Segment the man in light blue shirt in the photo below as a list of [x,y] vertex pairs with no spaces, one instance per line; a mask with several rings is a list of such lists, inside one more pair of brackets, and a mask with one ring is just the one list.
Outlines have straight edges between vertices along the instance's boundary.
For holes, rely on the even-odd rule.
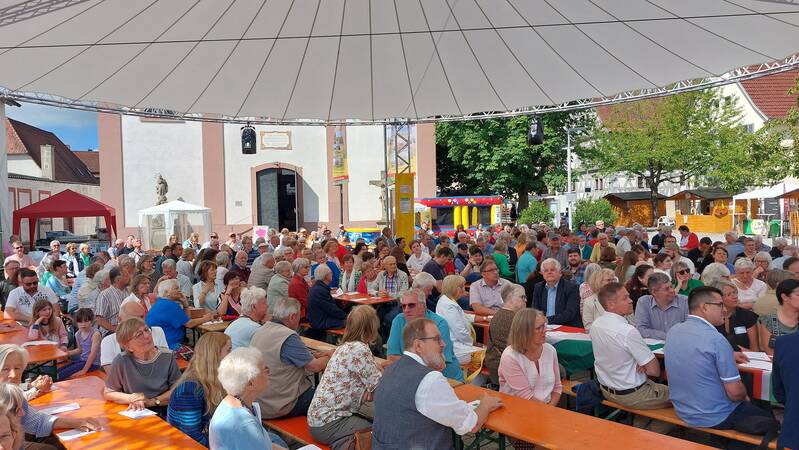
[[635,321],[636,327],[644,338],[665,339],[668,331],[675,325],[684,321],[688,314],[688,302],[686,297],[675,293],[668,276],[662,273],[654,273],[649,278],[647,286],[652,295],[645,295],[639,298],[635,311]]
[[426,308],[426,294],[418,289],[412,289],[403,293],[400,302],[402,313],[397,315],[392,322],[391,328],[387,344],[387,357],[390,362],[396,362],[403,354],[403,331],[406,324],[417,318],[424,317],[435,322],[445,342],[445,347],[443,353],[447,367],[441,373],[447,378],[463,382],[464,376],[459,361],[455,356],[453,343],[450,337],[449,327],[445,319]]
[[736,363],[746,361],[746,357],[739,353],[735,353],[727,339],[714,328],[723,324],[726,313],[720,290],[704,285],[691,292],[689,299],[690,314],[685,322],[675,325],[668,331],[665,346],[665,364],[669,379],[670,397],[678,417],[693,427],[710,427],[720,429],[731,429],[755,416],[771,417],[767,413],[748,402],[746,389],[741,380]]
[[557,284],[551,286],[548,284],[544,284],[547,292],[546,311],[546,317],[553,316],[555,313],[555,309],[557,294],[557,288],[558,288]]

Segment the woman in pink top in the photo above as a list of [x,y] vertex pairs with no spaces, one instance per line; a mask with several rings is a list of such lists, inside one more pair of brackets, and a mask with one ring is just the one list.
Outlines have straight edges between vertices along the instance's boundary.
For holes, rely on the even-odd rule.
[[562,390],[557,354],[553,346],[545,342],[547,318],[539,311],[530,308],[519,311],[514,317],[511,326],[508,340],[509,344],[502,354],[498,371],[499,375],[500,391],[509,394],[529,400],[535,400],[553,405],[557,404],[560,398]]

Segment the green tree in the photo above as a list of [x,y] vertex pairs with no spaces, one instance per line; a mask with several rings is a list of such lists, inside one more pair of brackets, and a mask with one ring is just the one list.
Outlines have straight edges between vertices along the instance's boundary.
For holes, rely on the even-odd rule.
[[789,95],[793,96],[796,100],[795,106],[788,111],[786,117],[769,121],[761,130],[772,140],[769,143],[769,148],[773,148],[777,145],[778,150],[770,154],[775,161],[773,165],[779,167],[781,170],[777,176],[786,174],[795,177],[799,176],[799,78],[797,78],[794,87],[789,90]]
[[615,223],[618,218],[618,214],[614,210],[609,201],[603,198],[595,200],[587,199],[582,199],[577,201],[574,206],[574,215],[572,219],[574,224],[584,223],[591,224],[598,220],[602,220],[609,225]]
[[438,123],[436,127],[438,187],[442,195],[482,195],[497,194],[519,200],[519,211],[527,208],[529,194],[534,193],[545,193],[563,189],[566,183],[565,168],[565,127],[592,127],[595,119],[592,110],[543,114],[545,140],[542,145],[531,146],[526,143],[530,120],[526,117]]
[[542,202],[536,202],[529,203],[529,206],[523,210],[521,212],[518,217],[517,222],[521,224],[537,224],[541,222],[551,224],[555,214]]
[[625,173],[629,176],[641,178],[651,193],[652,215],[653,225],[657,218],[657,192],[662,183],[669,181],[678,182],[692,177],[729,191],[737,191],[745,187],[773,180],[780,171],[773,156],[774,140],[765,133],[750,134],[741,124],[741,114],[734,98],[722,98],[715,89],[670,96],[666,98],[636,102],[614,107],[603,125],[593,133],[593,145],[577,149],[585,165],[595,167],[603,174]]

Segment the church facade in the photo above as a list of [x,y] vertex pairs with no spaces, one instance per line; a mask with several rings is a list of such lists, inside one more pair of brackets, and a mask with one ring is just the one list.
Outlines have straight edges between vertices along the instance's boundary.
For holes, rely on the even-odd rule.
[[[213,230],[221,234],[231,231],[246,232],[259,225],[293,229],[303,227],[314,229],[322,223],[335,228],[340,222],[349,228],[377,227],[384,216],[381,184],[388,160],[388,174],[395,172],[393,156],[385,157],[385,149],[392,156],[396,140],[381,126],[255,126],[256,140],[255,154],[242,154],[241,124],[164,120],[100,113],[97,118],[100,149],[101,200],[117,209],[119,235],[137,234],[139,211],[158,203],[157,182],[159,175],[168,183],[167,201],[180,200],[212,209]],[[434,124],[420,124],[406,127],[410,140],[411,170],[416,173],[415,197],[436,196]]]

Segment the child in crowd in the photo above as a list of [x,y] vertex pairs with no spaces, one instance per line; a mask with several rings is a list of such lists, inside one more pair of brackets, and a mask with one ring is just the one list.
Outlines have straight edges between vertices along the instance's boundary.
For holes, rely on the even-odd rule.
[[58,377],[61,381],[71,377],[76,378],[80,377],[89,372],[99,369],[100,365],[100,346],[102,338],[100,333],[94,325],[95,314],[91,309],[83,308],[76,311],[75,316],[75,320],[77,327],[75,334],[76,348],[67,352],[70,357],[79,356],[78,359],[63,368],[59,369]]
[[32,310],[33,323],[30,325],[28,338],[32,340],[45,340],[55,342],[66,352],[68,339],[66,328],[59,317],[54,317],[53,310],[54,305],[47,299],[39,299],[34,304]]

